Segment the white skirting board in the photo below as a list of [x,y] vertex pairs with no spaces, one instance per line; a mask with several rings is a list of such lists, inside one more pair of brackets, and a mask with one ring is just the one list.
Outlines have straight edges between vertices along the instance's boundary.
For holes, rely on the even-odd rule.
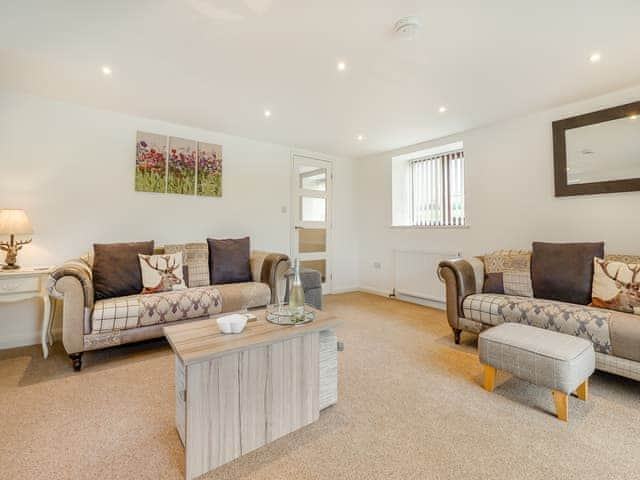
[[440,310],[446,310],[446,302],[435,301],[407,295],[395,295],[391,292],[365,286],[361,286],[356,291],[367,293],[397,300],[416,304]]

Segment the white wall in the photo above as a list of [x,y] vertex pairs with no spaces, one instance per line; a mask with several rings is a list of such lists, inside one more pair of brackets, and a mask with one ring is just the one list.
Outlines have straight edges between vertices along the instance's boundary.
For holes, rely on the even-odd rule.
[[[289,230],[291,147],[254,141],[248,139],[36,97],[0,91],[0,208],[22,208],[26,210],[34,227],[33,243],[20,252],[19,263],[26,265],[56,264],[86,252],[94,242],[133,241],[154,239],[158,245],[191,241],[203,241],[207,237],[228,237],[251,236],[252,248],[290,253],[290,234]],[[210,198],[134,192],[135,136],[137,130],[184,137],[223,145],[223,198]],[[334,248],[334,288],[343,289],[357,286],[356,247],[354,225],[353,165],[351,159],[336,159],[334,191],[334,239],[339,248]],[[37,302],[0,306],[0,346],[35,343],[39,327]]]
[[[640,86],[593,99],[479,128],[445,138],[358,160],[357,197],[358,236],[361,240],[358,253],[360,287],[381,292],[390,292],[393,287],[393,249],[411,249],[438,252],[460,251],[466,256],[503,248],[530,248],[532,241],[604,241],[607,252],[640,253],[638,211],[640,192],[590,196],[555,198],[554,192],[552,133],[551,121],[595,110],[640,100]],[[468,229],[391,229],[391,156],[461,140],[464,142],[465,156]],[[381,269],[374,268],[374,262],[381,262]]]

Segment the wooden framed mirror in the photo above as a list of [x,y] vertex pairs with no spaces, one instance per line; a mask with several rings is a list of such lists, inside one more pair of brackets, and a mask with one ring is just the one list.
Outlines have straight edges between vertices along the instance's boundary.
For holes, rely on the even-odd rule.
[[555,181],[555,197],[621,192],[640,191],[640,101],[606,109],[552,122],[553,134]]

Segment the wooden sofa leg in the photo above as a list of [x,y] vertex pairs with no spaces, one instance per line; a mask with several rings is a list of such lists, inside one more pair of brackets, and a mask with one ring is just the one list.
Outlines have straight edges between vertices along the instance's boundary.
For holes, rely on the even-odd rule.
[[81,352],[79,353],[74,353],[69,355],[69,356],[73,363],[73,370],[77,372],[81,370],[82,366],[82,357],[83,353]]
[[457,329],[453,328],[454,338],[454,343],[459,345],[461,341],[461,329]]

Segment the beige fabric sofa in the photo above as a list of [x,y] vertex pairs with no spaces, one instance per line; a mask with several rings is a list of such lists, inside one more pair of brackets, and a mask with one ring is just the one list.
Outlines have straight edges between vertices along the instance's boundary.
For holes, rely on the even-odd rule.
[[[183,290],[98,300],[94,299],[91,260],[89,256],[65,262],[54,271],[50,280],[49,294],[63,300],[62,319],[62,342],[73,363],[75,371],[82,368],[82,354],[86,351],[96,350],[163,336],[162,329],[167,323],[191,321],[222,313],[236,311],[242,308],[258,308],[284,298],[286,282],[285,275],[289,267],[289,260],[286,255],[253,250],[250,255],[252,281],[248,282],[222,285],[209,285],[202,271],[202,258],[189,259],[189,246],[195,246],[200,253],[206,244],[167,247],[167,251],[183,250],[187,253],[185,262],[188,272],[195,273],[188,283],[189,287]],[[155,253],[165,253],[165,248],[158,248]]]
[[[538,298],[483,292],[485,273],[481,256],[467,259],[455,259],[441,262],[438,269],[439,276],[446,283],[446,310],[448,322],[454,333],[455,343],[459,343],[461,331],[478,334],[484,330],[506,322],[520,323],[585,338],[593,343],[596,354],[596,368],[605,371],[640,381],[640,316],[617,311]],[[640,261],[639,257],[607,255],[607,259],[631,262]]]

